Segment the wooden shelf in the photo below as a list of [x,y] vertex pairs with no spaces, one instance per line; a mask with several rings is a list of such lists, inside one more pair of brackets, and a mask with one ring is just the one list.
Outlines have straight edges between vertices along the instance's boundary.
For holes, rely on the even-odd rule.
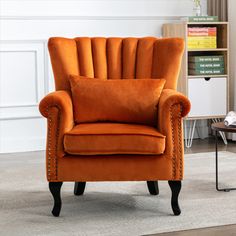
[[228,48],[218,48],[214,49],[187,49],[189,53],[190,52],[205,52],[220,51],[228,51]]
[[198,78],[213,77],[215,78],[220,77],[218,78],[224,77],[228,77],[228,74],[224,74],[222,75],[188,75],[188,78]]
[[[196,49],[189,49],[186,45],[182,60],[182,64],[179,77],[177,89],[180,92],[186,95],[190,100],[192,104],[191,112],[186,119],[190,119],[194,120],[198,119],[202,119],[223,118],[229,110],[229,36],[229,26],[228,22],[190,22],[183,21],[181,22],[163,24],[163,37],[179,37],[184,39],[187,46],[188,38],[188,27],[217,27],[217,48],[208,49],[204,48]],[[224,57],[224,62],[225,72],[221,75],[189,75],[188,60],[189,56],[213,56],[215,55],[220,55]],[[205,80],[206,77],[212,78],[209,80]]]
[[222,119],[226,117],[223,115],[216,115],[214,116],[198,116],[200,117],[196,116],[188,116],[184,119],[187,120],[196,120],[209,119],[222,118]]
[[186,22],[187,25],[226,25],[229,23],[227,22]]

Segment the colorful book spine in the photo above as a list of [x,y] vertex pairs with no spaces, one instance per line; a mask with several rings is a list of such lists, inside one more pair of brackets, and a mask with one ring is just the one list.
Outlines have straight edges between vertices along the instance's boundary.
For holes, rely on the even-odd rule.
[[206,36],[216,36],[217,32],[217,31],[216,27],[189,27],[188,30],[188,36],[191,37]]
[[225,71],[224,68],[219,68],[217,69],[189,69],[189,75],[220,75],[224,74]]
[[191,49],[199,49],[203,48],[208,49],[212,49],[217,48],[217,28],[215,27],[189,27],[188,30],[188,48]]
[[188,49],[215,49],[217,48],[216,43],[205,42],[203,43],[199,42],[195,42],[193,43],[189,42],[188,45]]
[[197,63],[202,62],[200,63],[216,62],[224,62],[224,56],[218,55],[214,55],[216,56],[189,56],[188,61],[191,62]]

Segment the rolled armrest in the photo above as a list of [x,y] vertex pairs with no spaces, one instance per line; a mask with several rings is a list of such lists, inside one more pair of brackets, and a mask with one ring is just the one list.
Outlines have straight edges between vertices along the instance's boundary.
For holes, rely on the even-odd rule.
[[41,101],[39,105],[39,109],[41,113],[44,117],[48,118],[49,114],[49,109],[53,107],[55,107],[57,108],[67,116],[72,122],[73,120],[73,109],[71,97],[69,93],[70,92],[64,91],[66,90],[63,90],[59,91],[53,92],[44,97]]
[[171,129],[174,129],[173,125],[173,121],[179,118],[180,119],[184,117],[189,113],[191,106],[189,99],[182,94],[174,90],[170,89],[164,89],[161,95],[158,106],[158,128],[163,134],[167,136],[170,132]]
[[48,123],[47,132],[47,144],[46,151],[47,173],[47,177],[49,181],[57,181],[57,159],[65,155],[63,143],[64,134],[72,129],[74,125],[73,113],[73,109],[71,97],[69,92],[62,90],[60,91],[52,92],[42,99],[39,105],[39,109],[42,115],[47,118],[47,125]]
[[166,136],[166,140],[165,155],[172,163],[172,175],[173,180],[181,180],[183,177],[183,160],[184,156],[183,143],[183,131],[182,118],[186,116],[189,112],[191,107],[190,102],[184,95],[171,89],[164,89],[161,95],[158,106],[158,129],[162,134]]
[[169,112],[171,107],[174,105],[179,104],[181,105],[181,116],[184,117],[189,113],[191,106],[190,102],[188,98],[182,94],[174,90],[170,89],[164,89],[162,93],[159,101],[158,110],[159,118],[164,115],[165,117],[165,113]]

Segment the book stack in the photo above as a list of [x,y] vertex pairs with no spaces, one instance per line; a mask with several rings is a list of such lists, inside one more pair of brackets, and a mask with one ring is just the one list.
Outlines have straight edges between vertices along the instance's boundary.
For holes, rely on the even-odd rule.
[[188,48],[191,49],[212,49],[217,48],[217,28],[215,27],[188,27]]
[[213,56],[190,56],[188,60],[189,75],[220,75],[225,74],[224,57],[223,55],[217,55]]

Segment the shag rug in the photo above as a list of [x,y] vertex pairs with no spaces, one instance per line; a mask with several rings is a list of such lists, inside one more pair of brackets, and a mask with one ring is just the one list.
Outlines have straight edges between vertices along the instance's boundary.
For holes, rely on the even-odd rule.
[[[149,195],[145,182],[103,182],[87,183],[84,196],[73,196],[73,183],[64,183],[62,189],[62,208],[60,218],[55,218],[50,214],[53,202],[45,177],[45,161],[43,152],[32,152],[21,154],[0,155],[0,235],[8,236],[21,235],[25,236],[30,235],[65,235],[69,236],[76,235],[82,235],[121,236],[144,235],[157,233],[224,225],[236,223],[236,191],[226,192],[216,192],[215,187],[215,157],[213,152],[208,153],[192,154],[185,155],[185,175],[180,196],[180,204],[182,211],[181,216],[173,216],[170,203],[170,190],[166,181],[159,182],[160,193],[157,197]],[[220,182],[222,186],[236,185],[236,153],[220,152]]]

